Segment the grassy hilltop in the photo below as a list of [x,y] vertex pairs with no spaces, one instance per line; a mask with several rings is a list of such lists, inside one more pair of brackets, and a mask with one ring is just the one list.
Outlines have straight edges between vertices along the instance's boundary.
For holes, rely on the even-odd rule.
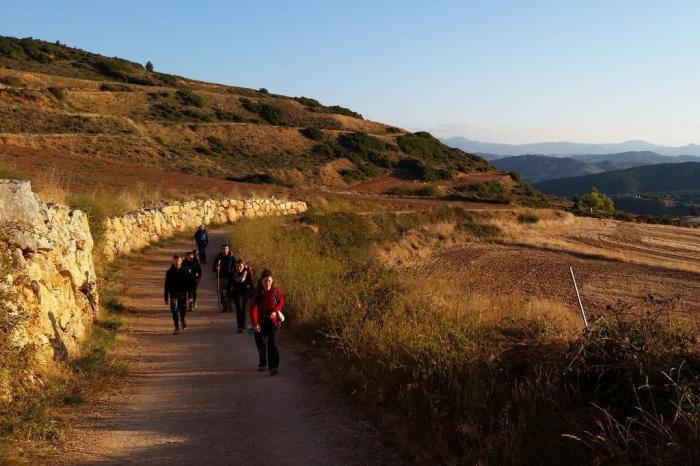
[[352,110],[337,105],[327,106],[309,97],[289,97],[273,94],[264,89],[257,90],[202,82],[146,69],[143,65],[119,58],[112,58],[40,40],[0,37],[0,143],[40,150],[51,150],[154,167],[221,179],[292,186],[344,188],[364,181],[390,176],[405,180],[432,181],[452,181],[471,173],[495,173],[495,169],[480,157],[447,147],[427,133],[411,133],[398,128],[367,120]]

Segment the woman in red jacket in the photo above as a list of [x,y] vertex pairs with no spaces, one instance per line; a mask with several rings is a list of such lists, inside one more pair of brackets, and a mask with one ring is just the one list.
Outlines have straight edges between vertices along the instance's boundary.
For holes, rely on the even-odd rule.
[[269,363],[270,375],[278,374],[279,358],[279,351],[276,339],[276,333],[283,318],[281,313],[284,303],[283,295],[280,289],[274,286],[274,282],[271,271],[266,268],[262,273],[257,289],[251,298],[250,307],[251,321],[253,326],[256,344],[259,354],[259,363],[258,370],[264,371]]

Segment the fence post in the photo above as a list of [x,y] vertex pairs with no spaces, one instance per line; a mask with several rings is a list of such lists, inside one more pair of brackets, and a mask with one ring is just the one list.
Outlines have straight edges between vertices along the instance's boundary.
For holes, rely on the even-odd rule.
[[570,269],[571,276],[576,293],[580,309],[582,319],[586,330],[589,328],[587,319],[585,313],[581,298],[578,287],[576,281],[573,269],[571,266]]

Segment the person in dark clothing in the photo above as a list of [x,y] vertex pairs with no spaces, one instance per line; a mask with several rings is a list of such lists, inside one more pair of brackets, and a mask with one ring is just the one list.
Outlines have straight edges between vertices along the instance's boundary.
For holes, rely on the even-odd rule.
[[236,260],[231,251],[228,244],[223,244],[221,247],[221,251],[217,256],[214,262],[213,270],[217,275],[217,288],[220,294],[221,312],[230,312],[231,304],[227,297],[225,290],[225,286],[233,273]]
[[186,257],[182,264],[182,266],[190,275],[192,282],[192,287],[190,291],[190,303],[188,311],[195,311],[197,304],[197,288],[202,275],[202,271],[201,266],[195,255],[196,251],[191,251],[186,253]]
[[246,315],[246,307],[249,300],[254,289],[254,284],[251,270],[246,265],[243,260],[238,260],[231,276],[228,281],[226,291],[229,299],[232,300],[236,310],[237,326],[237,332],[242,333],[245,327]]
[[206,264],[206,252],[209,240],[207,231],[204,225],[200,225],[194,234],[194,241],[195,241],[199,257],[202,264]]
[[284,317],[281,312],[284,305],[284,300],[281,290],[274,286],[274,281],[271,272],[267,269],[262,272],[258,286],[251,299],[250,306],[251,321],[253,326],[256,344],[259,354],[259,361],[258,370],[264,371],[269,364],[270,375],[277,375],[280,357],[276,337],[277,331]]
[[180,324],[183,330],[186,328],[185,316],[187,311],[189,296],[192,286],[192,279],[190,275],[182,266],[182,258],[174,254],[171,267],[166,273],[164,289],[164,299],[165,303],[170,305],[175,329],[173,333],[178,334],[180,330]]

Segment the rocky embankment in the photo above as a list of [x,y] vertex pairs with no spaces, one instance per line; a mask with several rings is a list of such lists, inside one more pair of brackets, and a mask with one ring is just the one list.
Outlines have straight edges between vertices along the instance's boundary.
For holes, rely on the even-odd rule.
[[[194,230],[200,224],[223,224],[246,218],[302,213],[307,208],[305,202],[293,202],[276,199],[259,199],[239,200],[233,199],[193,201],[137,211],[121,216],[107,219],[102,227],[99,244],[94,244],[87,217],[83,212],[62,206],[43,204],[33,192],[28,181],[0,180],[0,242],[3,268],[0,272],[0,312],[5,312],[11,325],[9,343],[10,348],[0,348],[6,354],[31,349],[35,372],[41,372],[55,362],[63,361],[77,353],[80,341],[99,310],[99,303],[93,249],[97,250],[107,261],[180,233]],[[0,389],[11,374],[4,374],[0,367]]]
[[86,214],[63,206],[43,204],[31,190],[30,183],[26,181],[0,180],[0,227],[5,245],[2,252],[9,270],[3,270],[5,303],[2,310],[13,317],[12,342],[16,348],[0,348],[3,351],[18,351],[30,344],[34,349],[35,361],[40,366],[45,366],[56,360],[61,360],[76,352],[92,316],[98,311],[98,298],[93,257],[93,241]]

